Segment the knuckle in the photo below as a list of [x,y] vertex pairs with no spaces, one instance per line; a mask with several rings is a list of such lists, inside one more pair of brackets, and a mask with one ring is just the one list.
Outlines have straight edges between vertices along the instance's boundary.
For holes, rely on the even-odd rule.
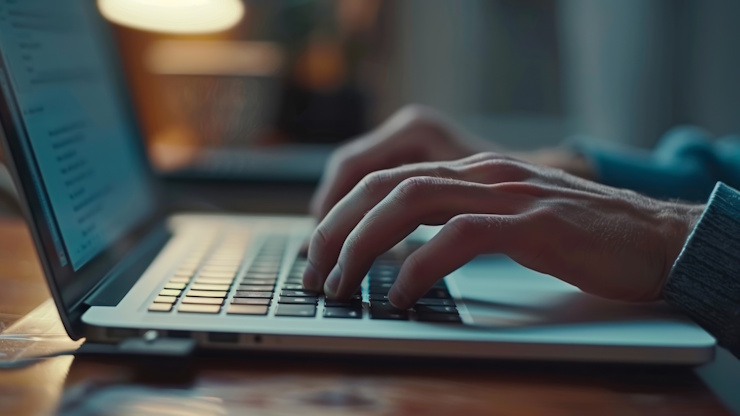
[[374,195],[387,189],[392,181],[393,174],[388,170],[379,171],[373,172],[365,176],[360,183],[360,185],[365,193],[369,195]]
[[461,172],[459,167],[451,165],[438,165],[432,168],[433,176],[440,178],[459,179],[461,176]]
[[527,179],[531,176],[531,172],[521,164],[513,160],[502,157],[494,154],[494,155],[486,157],[470,166],[471,169],[475,171],[508,181],[522,181]]
[[446,226],[451,230],[453,234],[463,237],[470,236],[478,233],[482,225],[480,217],[472,214],[463,214],[454,217],[448,221]]
[[495,163],[503,161],[507,159],[499,153],[488,151],[484,152],[483,152],[476,154],[478,160],[486,162],[487,161],[491,162],[495,164]]
[[397,117],[404,121],[408,123],[421,122],[425,121],[431,118],[434,111],[425,106],[418,104],[407,104],[397,112]]
[[540,221],[546,222],[550,222],[561,217],[560,210],[557,205],[553,204],[545,204],[536,209],[532,217]]
[[428,192],[430,188],[434,186],[435,182],[434,178],[428,177],[412,177],[404,180],[397,186],[395,191],[398,193],[401,198],[411,199],[415,199],[423,195]]
[[493,185],[493,189],[505,193],[521,195],[526,195],[536,197],[544,197],[549,194],[548,189],[540,185],[539,184],[521,181],[517,181],[513,182],[506,182]]
[[556,203],[542,203],[523,215],[522,221],[526,222],[529,226],[539,228],[553,230],[559,229],[559,225],[562,224],[564,219],[563,210],[569,208]]

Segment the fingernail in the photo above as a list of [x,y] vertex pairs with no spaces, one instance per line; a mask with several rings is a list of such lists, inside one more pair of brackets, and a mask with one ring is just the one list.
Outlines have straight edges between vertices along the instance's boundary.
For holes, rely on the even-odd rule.
[[305,271],[304,269],[303,280],[303,286],[307,289],[314,291],[319,291],[321,287],[321,282],[320,278],[318,274],[311,264],[307,264]]
[[391,305],[398,309],[407,309],[409,301],[408,297],[398,286],[394,284],[391,288],[388,295],[388,299]]
[[331,298],[335,296],[340,284],[341,278],[341,270],[338,264],[332,270],[329,275],[324,285],[324,292],[326,296]]

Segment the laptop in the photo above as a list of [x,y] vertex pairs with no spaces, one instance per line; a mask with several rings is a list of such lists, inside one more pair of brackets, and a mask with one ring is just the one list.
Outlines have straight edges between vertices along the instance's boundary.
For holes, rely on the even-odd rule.
[[303,289],[301,279],[306,260],[299,255],[300,246],[314,226],[309,217],[177,214],[168,212],[148,163],[109,34],[91,0],[26,0],[0,3],[0,115],[5,151],[51,292],[67,332],[74,339],[85,337],[89,342],[120,343],[143,336],[194,341],[199,348],[306,353],[619,362],[630,363],[699,364],[713,358],[715,340],[687,318],[661,303],[638,305],[600,300],[556,279],[525,269],[503,256],[481,256],[439,282],[411,311],[392,310],[385,297],[406,255],[436,232],[433,228],[420,229],[405,242],[377,259],[360,289],[348,303],[339,303]]

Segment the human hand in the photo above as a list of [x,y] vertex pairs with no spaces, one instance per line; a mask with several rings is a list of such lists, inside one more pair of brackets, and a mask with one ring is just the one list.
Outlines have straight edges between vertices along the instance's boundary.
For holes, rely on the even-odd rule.
[[396,282],[389,292],[389,301],[398,308],[410,308],[434,283],[480,254],[502,253],[528,268],[557,277],[589,293],[610,299],[645,301],[658,299],[664,282],[687,237],[704,207],[654,200],[630,191],[613,188],[578,178],[557,169],[547,168],[495,154],[486,153],[451,162],[420,163],[375,172],[367,176],[336,204],[320,223],[311,237],[304,283],[307,288],[325,291],[328,297],[347,298],[356,290],[376,257],[394,246],[421,224],[444,225],[438,234],[408,257],[403,263]]
[[[310,213],[319,220],[323,219],[330,209],[350,191],[366,175],[379,170],[392,168],[412,163],[453,160],[488,151],[503,153],[504,149],[491,141],[483,140],[458,126],[439,112],[427,107],[416,105],[410,105],[397,112],[378,128],[340,147],[335,151],[327,164],[324,175],[310,205]],[[536,164],[558,168],[580,177],[595,180],[596,174],[593,167],[587,159],[566,149],[556,148],[546,148],[533,151],[509,153],[519,159]]]
[[363,177],[377,170],[388,169],[412,163],[457,159],[487,150],[496,150],[493,144],[482,140],[456,126],[448,119],[436,111],[426,107],[414,105],[408,106],[397,112],[379,127],[365,135],[342,146],[334,152],[328,163],[322,180],[311,202],[310,209],[312,215],[321,220],[337,202],[345,196]]

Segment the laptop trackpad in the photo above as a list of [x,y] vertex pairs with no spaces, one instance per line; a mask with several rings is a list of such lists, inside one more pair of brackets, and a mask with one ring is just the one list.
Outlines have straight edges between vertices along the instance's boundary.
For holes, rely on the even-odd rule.
[[504,328],[552,326],[632,321],[676,317],[677,313],[661,302],[638,304],[605,300],[582,292],[577,288],[552,277],[529,270],[502,256],[490,256],[474,260],[448,279],[456,286],[461,296],[457,303],[463,303],[467,312],[463,318],[468,325]]

